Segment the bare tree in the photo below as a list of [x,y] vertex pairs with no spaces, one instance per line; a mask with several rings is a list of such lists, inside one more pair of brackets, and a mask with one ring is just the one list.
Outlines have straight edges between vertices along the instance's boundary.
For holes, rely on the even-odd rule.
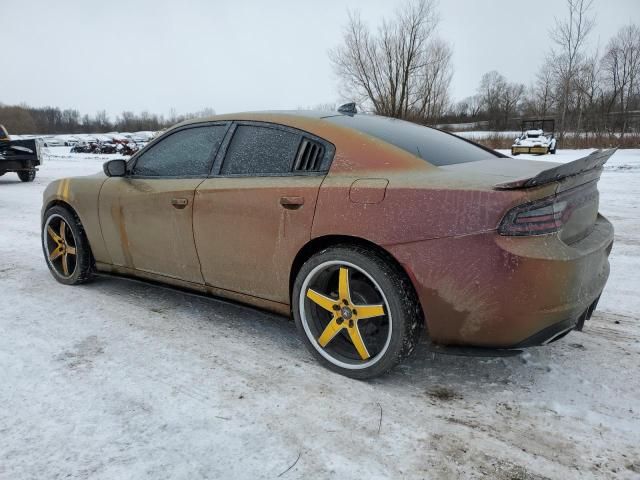
[[553,87],[553,72],[549,63],[545,62],[539,71],[537,72],[535,82],[530,88],[527,100],[529,110],[535,115],[539,117],[546,117],[551,111],[554,102]]
[[412,102],[409,106],[409,113],[416,116],[420,119],[435,119],[442,115],[449,101],[449,86],[452,75],[452,67],[451,60],[453,52],[449,44],[439,39],[435,39],[426,53],[424,67],[418,72],[413,80],[414,84],[412,89],[415,93],[412,97]]
[[100,110],[96,112],[94,117],[94,121],[99,131],[104,131],[109,129],[110,123],[108,113],[104,110]]
[[489,120],[491,127],[499,129],[508,127],[510,119],[516,112],[522,99],[525,88],[522,84],[508,82],[505,77],[496,71],[491,71],[484,74],[481,79],[478,91],[478,96],[482,107]]
[[503,118],[503,124],[505,128],[508,127],[509,120],[516,111],[523,97],[525,87],[523,84],[513,83],[508,83],[503,93],[501,100],[501,107]]
[[630,25],[621,29],[610,41],[602,61],[606,77],[612,90],[612,101],[616,103],[619,99],[620,117],[620,132],[622,137],[627,129],[629,113],[640,92],[640,28],[636,25]]
[[551,62],[559,86],[560,128],[561,137],[566,130],[568,109],[574,93],[575,79],[581,63],[586,40],[595,24],[594,18],[588,16],[593,0],[567,0],[568,18],[560,20],[556,18],[555,25],[550,34],[557,47],[551,54]]
[[482,104],[480,96],[476,94],[476,95],[471,96],[466,99],[469,109],[469,117],[476,118],[479,114],[482,108]]
[[328,102],[323,103],[318,103],[312,106],[298,106],[296,110],[313,110],[323,112],[335,112],[338,107],[335,103]]
[[357,14],[351,12],[344,36],[344,44],[329,52],[335,70],[342,83],[343,96],[354,99],[379,114],[400,118],[426,119],[440,114],[448,98],[448,86],[451,75],[451,46],[435,38],[435,32],[438,22],[435,0],[412,0],[400,7],[392,19],[381,24],[376,33],[372,33]]
[[483,109],[488,116],[490,121],[495,122],[501,115],[501,104],[505,89],[507,88],[507,82],[505,77],[495,70],[485,73],[481,78],[480,85],[478,90],[478,94]]
[[587,58],[583,61],[577,74],[575,83],[576,87],[576,94],[579,106],[576,130],[580,131],[584,128],[585,132],[594,131],[592,132],[601,131],[603,127],[604,111],[604,95],[601,64],[598,50],[593,55]]

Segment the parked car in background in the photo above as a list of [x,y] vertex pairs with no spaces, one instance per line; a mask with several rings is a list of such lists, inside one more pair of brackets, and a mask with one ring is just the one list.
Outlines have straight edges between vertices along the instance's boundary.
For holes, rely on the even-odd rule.
[[45,147],[55,147],[64,146],[66,142],[62,139],[58,137],[54,136],[43,136],[42,139],[42,145]]
[[141,132],[137,132],[133,133],[131,138],[137,143],[146,143],[152,140],[156,134],[156,132],[148,131],[139,131]]
[[557,141],[554,134],[555,122],[553,119],[538,119],[536,120],[526,120],[522,122],[522,134],[516,138],[514,143],[511,148],[512,155],[527,154],[536,154],[543,155],[548,153],[555,154]]
[[354,378],[368,378],[387,371],[414,351],[424,327],[432,344],[449,351],[508,353],[557,340],[573,329],[581,329],[594,310],[609,275],[608,257],[613,243],[613,226],[599,214],[597,182],[611,151],[600,151],[564,165],[524,160],[516,162],[492,150],[438,130],[395,119],[358,114],[351,104],[334,113],[304,111],[231,114],[184,122],[165,132],[128,161],[120,159],[105,163],[103,175],[62,179],[51,183],[44,192],[42,214],[42,245],[46,262],[55,280],[70,285],[86,282],[97,272],[128,275],[229,298],[293,317],[307,348],[323,366]]
[[80,141],[79,138],[73,135],[59,135],[58,138],[62,140],[64,144],[64,146],[72,146],[76,144]]

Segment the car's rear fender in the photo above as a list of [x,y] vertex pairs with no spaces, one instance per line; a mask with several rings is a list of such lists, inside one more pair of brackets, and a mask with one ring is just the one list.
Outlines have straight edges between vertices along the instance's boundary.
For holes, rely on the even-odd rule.
[[515,205],[551,194],[555,191],[555,186],[548,185],[536,189],[500,191],[490,188],[496,180],[495,176],[480,180],[474,175],[465,176],[456,171],[437,169],[426,171],[389,172],[381,176],[379,171],[375,176],[364,173],[360,175],[330,174],[326,177],[320,189],[312,231],[312,238],[330,235],[342,235],[363,238],[378,245],[388,245],[471,234],[495,230],[506,212]]

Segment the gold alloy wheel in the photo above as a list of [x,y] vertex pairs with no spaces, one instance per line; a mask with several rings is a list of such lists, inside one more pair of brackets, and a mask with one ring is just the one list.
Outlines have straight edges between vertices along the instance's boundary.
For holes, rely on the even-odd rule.
[[72,276],[77,266],[77,256],[76,243],[71,229],[64,218],[60,215],[54,214],[49,217],[45,225],[45,238],[44,240],[48,261],[51,266],[58,275],[64,278],[68,278]]
[[333,363],[344,368],[363,368],[376,362],[387,349],[391,335],[391,321],[388,305],[382,291],[373,278],[357,266],[342,262],[326,262],[313,270],[308,276],[301,291],[300,310],[303,326],[314,347],[326,358]]

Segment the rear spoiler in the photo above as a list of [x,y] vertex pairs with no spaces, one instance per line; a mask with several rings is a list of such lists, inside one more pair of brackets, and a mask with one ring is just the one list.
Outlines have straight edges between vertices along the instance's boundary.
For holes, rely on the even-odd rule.
[[506,190],[527,188],[539,186],[561,180],[570,177],[580,175],[586,172],[593,170],[601,169],[611,156],[616,152],[617,148],[603,150],[597,150],[586,156],[577,160],[545,170],[532,177],[496,184],[493,188],[497,190]]

